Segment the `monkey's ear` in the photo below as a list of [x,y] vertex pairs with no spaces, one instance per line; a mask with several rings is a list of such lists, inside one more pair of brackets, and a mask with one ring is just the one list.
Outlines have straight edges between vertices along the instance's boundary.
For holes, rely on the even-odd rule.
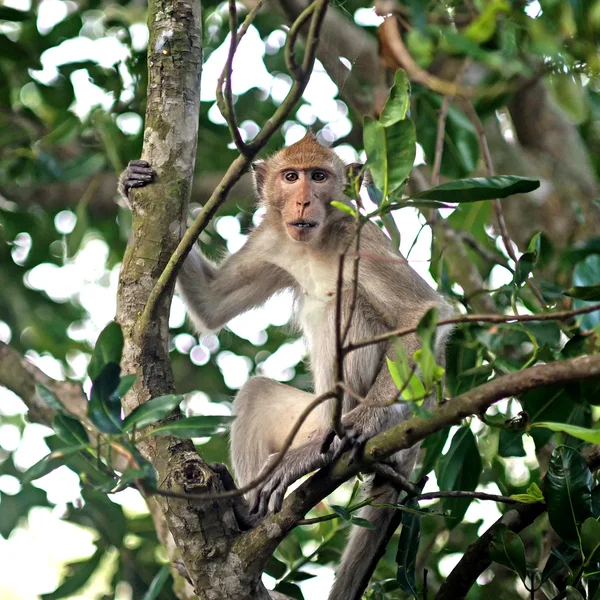
[[266,161],[262,160],[258,160],[253,162],[251,166],[253,173],[253,179],[255,188],[258,195],[261,199],[263,198],[264,190],[266,184],[267,174],[267,166]]

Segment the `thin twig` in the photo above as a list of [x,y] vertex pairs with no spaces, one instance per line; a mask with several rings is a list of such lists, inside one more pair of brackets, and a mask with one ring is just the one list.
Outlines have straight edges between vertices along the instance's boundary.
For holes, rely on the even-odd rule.
[[[472,103],[464,98],[460,98],[461,104],[466,114],[473,124],[477,135],[480,148],[484,161],[488,175],[491,177],[495,175],[495,170],[483,124]],[[516,268],[518,261],[508,230],[504,216],[501,200],[497,198],[493,202],[493,207],[502,241],[508,255],[514,263]],[[534,281],[528,279],[527,284],[544,310],[548,307],[539,288]]]
[[303,70],[297,63],[295,53],[295,43],[301,29],[311,16],[315,8],[315,4],[311,3],[303,10],[291,26],[288,32],[288,40],[292,40],[292,43],[287,43],[284,50],[286,65],[288,69],[295,79],[301,79],[303,75]]
[[[441,320],[437,322],[437,327],[450,324],[458,324],[475,322],[492,323],[529,322],[530,321],[548,321],[552,320],[561,321],[567,320],[577,315],[586,314],[600,310],[600,303],[568,311],[560,311],[552,313],[545,313],[537,315],[508,315],[478,314],[464,315]],[[417,326],[402,328],[374,336],[371,338],[349,343],[343,350],[347,354],[357,349],[383,342],[393,337],[401,337],[417,332]]]
[[448,498],[470,498],[482,500],[490,500],[507,504],[518,504],[519,502],[513,498],[505,496],[474,491],[440,491],[434,492],[424,493],[418,496],[417,500]]
[[491,97],[515,89],[520,85],[518,81],[514,83],[508,83],[500,82],[487,87],[474,87],[460,84],[442,79],[430,73],[419,66],[413,58],[403,42],[396,18],[392,16],[386,18],[377,31],[380,43],[387,52],[383,53],[386,57],[396,63],[396,68],[404,68],[410,80],[418,82],[433,91],[445,96],[458,96],[468,98]]
[[159,489],[152,492],[158,495],[187,500],[213,501],[240,496],[250,491],[269,478],[282,461],[292,444],[302,425],[315,408],[335,395],[333,390],[321,395],[314,400],[303,410],[286,439],[281,450],[278,454],[276,460],[272,463],[256,478],[244,486],[237,489],[214,494],[198,494],[173,492],[169,490]]
[[450,104],[452,101],[452,96],[444,96],[438,116],[437,127],[437,131],[435,151],[434,162],[431,175],[431,186],[434,187],[438,186],[440,181],[440,173],[443,151],[445,132],[446,120]]
[[[306,44],[302,77],[294,82],[285,100],[268,120],[253,141],[246,145],[247,153],[239,156],[234,160],[207,202],[183,237],[150,294],[142,315],[137,324],[138,335],[143,335],[155,317],[155,310],[163,294],[172,284],[182,264],[198,237],[219,208],[224,203],[230,190],[249,166],[253,158],[265,146],[272,136],[281,126],[304,92],[313,68],[320,31],[329,0],[316,0]],[[288,35],[288,43],[295,43],[295,39]],[[248,15],[247,22],[251,15],[256,15],[255,10]]]
[[[242,155],[246,155],[248,151],[247,147],[241,136],[237,122],[237,118],[233,101],[232,84],[232,75],[233,61],[235,53],[239,44],[238,37],[238,26],[236,0],[229,0],[230,43],[227,60],[217,84],[216,95],[217,104],[220,111],[227,122],[233,142],[238,150]],[[225,92],[223,95],[223,85],[225,82]]]

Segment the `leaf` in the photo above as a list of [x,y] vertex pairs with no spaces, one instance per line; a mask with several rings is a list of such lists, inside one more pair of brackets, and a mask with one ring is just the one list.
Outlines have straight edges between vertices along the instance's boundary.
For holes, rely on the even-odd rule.
[[[574,287],[584,287],[597,286],[600,279],[600,255],[596,254],[588,256],[582,261],[575,265],[572,282]],[[579,325],[582,329],[592,329],[600,323],[600,310],[598,311],[578,316],[577,321]],[[584,300],[576,299],[573,303],[574,308],[580,308],[588,305]]]
[[402,391],[402,398],[407,401],[418,401],[424,399],[425,395],[425,389],[419,377],[411,369],[409,365],[404,344],[400,341],[396,346],[396,360],[392,361],[386,356],[387,365],[391,376],[398,389]]
[[139,406],[126,417],[123,423],[123,430],[128,431],[132,429],[134,425],[139,429],[147,427],[169,415],[183,401],[184,395],[167,395],[155,398]]
[[94,383],[107,363],[115,363],[120,365],[123,346],[123,336],[120,325],[113,321],[108,324],[99,335],[88,368],[88,375]]
[[584,600],[584,597],[580,594],[581,593],[571,586],[568,586],[565,588],[566,592],[565,600]]
[[519,286],[526,282],[537,261],[536,260],[538,255],[528,252],[523,254],[518,260],[515,271],[514,280],[515,285]]
[[59,413],[66,413],[65,408],[61,402],[55,394],[51,390],[44,386],[40,384],[36,384],[36,390],[41,399],[51,408]]
[[556,574],[564,568],[568,568],[572,560],[579,557],[580,553],[578,549],[572,548],[563,542],[557,547],[551,549],[551,553],[547,561],[542,574],[541,583],[543,583]]
[[350,206],[342,202],[336,201],[331,201],[330,204],[334,207],[341,211],[354,217],[356,216],[356,211]]
[[123,422],[121,418],[121,403],[120,399],[116,393],[120,380],[119,376],[120,372],[120,366],[113,362],[108,362],[104,367],[93,383],[91,391],[91,397],[88,406],[88,416],[101,433],[114,434],[122,432]]
[[578,528],[579,524],[592,515],[591,510],[591,497],[592,475],[586,462],[577,451],[566,446],[558,446],[552,454],[548,471],[545,478],[545,494],[549,519],[554,530],[568,544],[577,548],[579,544]]
[[446,183],[431,189],[412,195],[410,199],[427,199],[453,203],[472,202],[501,198],[505,198],[511,195],[521,193],[527,193],[539,188],[540,184],[539,180],[526,177],[512,176],[493,176],[495,177],[463,179]]
[[369,168],[376,186],[386,195],[390,196],[402,186],[412,170],[416,153],[416,138],[414,124],[409,120],[400,121],[388,127],[384,127],[381,123],[367,116],[364,121],[364,130],[363,134],[364,146],[367,156],[366,168]]
[[534,481],[527,489],[526,494],[514,494],[510,496],[512,498],[522,503],[528,504],[532,504],[540,502],[545,502],[544,496],[541,490],[537,484]]
[[490,546],[490,556],[492,560],[512,570],[517,573],[522,581],[526,582],[527,570],[524,545],[520,537],[515,533],[508,529],[506,525],[501,525],[494,533]]
[[[402,590],[407,594],[417,597],[417,588],[415,578],[416,560],[419,547],[421,528],[421,518],[419,514],[407,512],[402,512],[402,527],[396,557],[396,562],[398,566],[397,573],[397,580]],[[413,498],[407,498],[401,504],[407,508],[418,511],[420,509],[418,501]]]
[[331,510],[332,510],[345,521],[349,521],[352,517],[352,515],[350,511],[346,508],[338,505],[330,505]]
[[552,430],[552,431],[565,433],[579,439],[583,440],[592,444],[600,444],[600,430],[581,427],[565,423],[543,422],[537,422],[530,426],[533,427],[543,427]]
[[376,526],[366,519],[360,517],[356,517],[352,516],[350,520],[351,523],[357,526],[371,530],[375,530]]
[[226,426],[235,418],[231,416],[218,416],[211,415],[207,416],[197,416],[176,420],[157,427],[151,431],[151,435],[168,436],[173,436],[181,438],[208,437],[221,432],[225,430]]
[[68,574],[64,581],[54,592],[41,595],[42,600],[56,600],[74,595],[78,590],[86,584],[99,565],[104,552],[104,548],[98,548],[94,554],[89,559],[68,564]]
[[568,290],[563,293],[566,295],[578,299],[588,301],[600,301],[600,285],[594,285],[590,286],[577,286],[569,288]]
[[421,341],[421,348],[415,354],[415,359],[419,367],[421,377],[427,390],[431,390],[434,384],[441,380],[443,373],[437,365],[433,348],[437,325],[439,318],[439,310],[435,307],[427,311],[420,321],[417,327],[417,334]]
[[45,456],[39,461],[30,467],[22,476],[21,481],[24,484],[29,483],[46,475],[65,463],[66,459],[72,454],[79,452],[88,446],[88,443],[76,445],[55,450]]
[[405,119],[410,106],[409,102],[410,98],[410,83],[403,68],[395,71],[394,80],[394,84],[386,101],[378,121],[385,127],[389,127],[397,122]]
[[523,432],[509,431],[504,429],[501,430],[499,435],[498,454],[503,457],[525,457],[526,454],[523,443]]
[[[443,491],[459,490],[464,491],[474,491],[477,486],[482,469],[482,462],[474,435],[468,427],[461,427],[456,432],[452,440],[450,448],[447,453],[441,457],[438,463],[437,475],[439,488]],[[450,530],[457,525],[463,518],[471,502],[471,498],[443,498],[442,503],[443,510],[451,511],[451,518],[446,518],[446,524]]]
[[592,517],[585,520],[581,528],[581,545],[586,563],[596,562],[600,561],[600,523]]
[[304,600],[304,597],[298,585],[286,581],[282,581],[276,585],[275,590],[279,592],[296,600]]
[[450,431],[450,429],[446,428],[428,436],[424,441],[422,446],[425,453],[419,476],[416,479],[419,480],[430,473],[435,467],[444,447]]
[[158,597],[170,575],[170,568],[168,564],[164,564],[155,576],[152,581],[148,589],[143,596],[141,600],[156,600]]
[[[443,144],[441,167],[441,174],[452,179],[456,179],[468,176],[476,170],[479,161],[480,151],[477,134],[471,121],[462,110],[452,104],[448,108]],[[417,140],[422,147],[428,164],[434,164],[437,141],[437,129],[438,117],[442,104],[442,98],[438,95],[422,90],[413,92],[415,117],[417,132]]]
[[65,442],[71,445],[89,444],[89,440],[84,426],[76,419],[68,416],[59,414],[54,419],[52,423],[52,427],[57,435]]
[[133,375],[126,375],[121,377],[119,384],[115,393],[122,399],[131,388],[134,384],[138,376],[131,374]]

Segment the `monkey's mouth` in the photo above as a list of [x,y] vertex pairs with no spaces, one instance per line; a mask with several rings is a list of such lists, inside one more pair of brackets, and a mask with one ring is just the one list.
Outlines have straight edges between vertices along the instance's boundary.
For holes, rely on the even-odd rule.
[[287,225],[294,228],[303,230],[307,229],[311,229],[317,227],[318,223],[314,221],[297,220],[288,223]]

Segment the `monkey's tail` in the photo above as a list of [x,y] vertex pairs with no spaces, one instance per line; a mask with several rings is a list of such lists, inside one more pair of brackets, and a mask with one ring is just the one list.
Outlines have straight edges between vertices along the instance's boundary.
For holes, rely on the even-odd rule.
[[[329,596],[329,600],[360,600],[379,561],[385,551],[389,540],[400,523],[402,511],[386,508],[367,506],[361,510],[360,516],[368,520],[375,528],[371,529],[355,526],[351,530],[334,583]],[[371,487],[370,495],[376,496],[376,504],[393,504],[397,502],[400,493],[381,478],[376,476]]]

